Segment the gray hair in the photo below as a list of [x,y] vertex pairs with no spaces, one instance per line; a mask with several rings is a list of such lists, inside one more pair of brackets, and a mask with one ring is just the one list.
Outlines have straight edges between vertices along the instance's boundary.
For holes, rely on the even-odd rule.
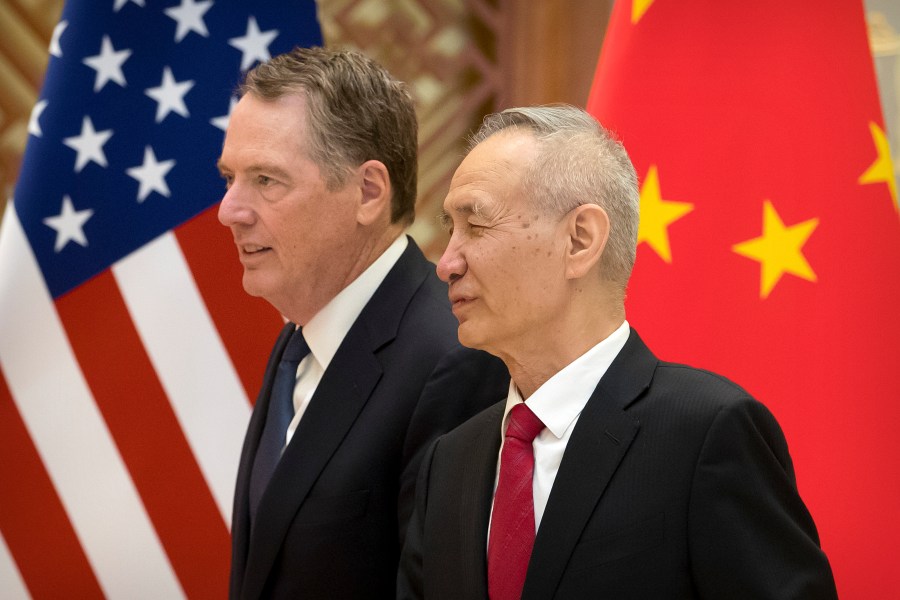
[[265,100],[274,100],[287,95],[302,94],[307,102],[307,122],[309,130],[309,157],[322,171],[328,188],[333,191],[344,185],[349,170],[368,160],[379,160],[387,167],[393,190],[391,221],[411,224],[415,217],[415,204],[417,192],[417,123],[413,101],[404,83],[395,79],[380,65],[360,52],[315,48],[298,48],[273,58],[249,71],[239,89],[240,95],[251,94]]
[[532,205],[546,215],[562,215],[583,204],[595,204],[604,209],[610,220],[610,236],[601,259],[601,275],[624,292],[635,261],[639,216],[639,192],[637,175],[624,147],[613,135],[582,109],[567,105],[544,106],[512,108],[487,116],[479,129],[470,139],[469,150],[496,133],[509,129],[531,133],[538,142],[538,155],[526,169],[522,183]]

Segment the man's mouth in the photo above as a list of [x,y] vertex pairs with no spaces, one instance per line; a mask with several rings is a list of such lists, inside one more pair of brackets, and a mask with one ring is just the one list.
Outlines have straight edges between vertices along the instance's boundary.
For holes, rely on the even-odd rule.
[[466,296],[451,296],[450,298],[451,304],[453,309],[461,308],[469,304],[474,301],[474,298]]
[[272,249],[269,247],[252,244],[246,244],[244,245],[240,245],[239,248],[242,255],[253,255],[261,253]]

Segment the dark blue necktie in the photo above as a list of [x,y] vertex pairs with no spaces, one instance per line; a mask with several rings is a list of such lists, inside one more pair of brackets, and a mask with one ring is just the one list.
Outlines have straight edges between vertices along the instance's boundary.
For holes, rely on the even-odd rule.
[[292,335],[285,348],[274,379],[266,420],[252,468],[249,495],[251,520],[255,517],[258,505],[280,458],[285,445],[286,433],[294,414],[293,398],[297,369],[300,362],[310,351],[299,328]]

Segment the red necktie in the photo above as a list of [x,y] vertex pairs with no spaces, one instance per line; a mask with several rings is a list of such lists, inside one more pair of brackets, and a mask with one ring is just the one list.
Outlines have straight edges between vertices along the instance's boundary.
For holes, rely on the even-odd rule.
[[532,487],[534,460],[532,442],[545,426],[523,402],[512,407],[501,454],[499,479],[494,501],[488,548],[488,587],[491,600],[518,600],[521,595],[535,537],[535,523]]

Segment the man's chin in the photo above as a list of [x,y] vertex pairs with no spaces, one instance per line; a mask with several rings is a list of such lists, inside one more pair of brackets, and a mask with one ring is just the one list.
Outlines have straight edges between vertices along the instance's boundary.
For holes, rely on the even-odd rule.
[[265,298],[266,296],[265,292],[266,288],[255,274],[251,272],[245,271],[242,280],[243,290],[249,295],[255,297],[261,297]]
[[460,344],[467,347],[480,350],[483,349],[484,339],[483,335],[479,335],[478,327],[473,327],[473,324],[469,321],[463,321],[458,328],[458,337]]

